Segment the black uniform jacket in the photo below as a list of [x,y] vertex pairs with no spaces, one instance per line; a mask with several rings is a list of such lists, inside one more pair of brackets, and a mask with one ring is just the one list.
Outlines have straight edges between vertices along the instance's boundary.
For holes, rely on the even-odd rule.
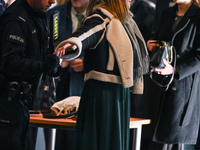
[[177,63],[176,67],[177,71],[175,78],[169,88],[166,92],[161,91],[158,87],[153,84],[154,83],[145,84],[145,90],[144,95],[139,108],[140,112],[139,117],[149,118],[153,119],[151,125],[146,128],[143,133],[148,133],[148,136],[153,136],[154,141],[162,142],[171,144],[176,143],[195,144],[196,142],[199,127],[200,113],[200,86],[199,82],[200,74],[200,30],[200,8],[194,5],[190,7],[182,19],[173,33],[171,30],[173,21],[174,21],[177,9],[177,4],[173,7],[168,9],[163,13],[160,25],[157,36],[154,38],[158,40],[171,41],[177,52]]
[[[41,74],[39,70],[39,62],[45,58],[47,51],[48,35],[45,17],[44,13],[38,13],[33,10],[28,4],[26,0],[17,0],[14,4],[9,7],[2,15],[0,18],[0,34],[1,32],[0,39],[1,43],[0,45],[1,55],[0,70],[5,76],[7,80],[12,81],[21,81],[31,83],[35,82]],[[19,5],[16,7],[14,6]]]

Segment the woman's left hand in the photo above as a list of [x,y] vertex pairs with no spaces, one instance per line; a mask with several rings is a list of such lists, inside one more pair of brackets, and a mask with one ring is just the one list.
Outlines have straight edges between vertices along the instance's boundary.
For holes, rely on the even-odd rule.
[[61,57],[66,54],[64,53],[67,51],[75,50],[77,47],[75,44],[67,43],[66,44],[59,48],[54,52],[54,56],[55,54],[57,57]]
[[151,66],[152,69],[158,74],[165,75],[169,75],[173,73],[174,67],[168,63],[164,58],[163,60],[164,65],[165,63],[165,67],[161,69],[162,68],[155,68]]

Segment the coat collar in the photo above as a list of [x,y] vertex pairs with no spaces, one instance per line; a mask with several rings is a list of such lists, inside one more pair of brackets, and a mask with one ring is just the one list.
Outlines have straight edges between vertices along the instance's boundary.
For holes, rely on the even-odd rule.
[[[197,12],[197,11],[199,7],[193,4],[189,7],[189,8],[180,22],[175,30],[175,32],[179,31],[180,29],[184,28],[184,27],[191,19],[192,18],[194,17]],[[178,7],[177,3],[172,9],[173,9],[174,17],[176,14],[176,12],[178,8]]]
[[[185,14],[186,17],[194,16],[196,13],[199,7],[194,4],[192,4],[189,8]],[[170,9],[172,9],[171,13],[175,13],[178,9],[178,5],[177,4],[175,5]]]
[[193,4],[192,4],[185,14],[186,17],[190,17],[194,16],[199,8],[199,7]]
[[[199,7],[194,4],[192,4],[187,11],[184,16],[186,17],[190,17],[194,16],[199,8]],[[170,16],[175,15],[175,14],[178,9],[178,5],[177,4],[172,7],[170,8],[169,9],[168,13]]]

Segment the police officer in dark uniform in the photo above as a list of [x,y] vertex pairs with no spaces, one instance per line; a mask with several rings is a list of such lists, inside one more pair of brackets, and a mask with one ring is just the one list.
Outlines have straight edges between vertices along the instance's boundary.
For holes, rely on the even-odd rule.
[[48,36],[45,14],[46,10],[50,7],[52,3],[55,3],[55,0],[16,0],[2,15],[0,18],[0,88],[0,150],[20,150],[24,149],[25,145],[25,141],[29,120],[29,116],[28,105],[31,100],[31,87],[39,78],[43,72],[49,73],[53,70],[59,66],[59,61],[55,56],[51,54],[47,55]]

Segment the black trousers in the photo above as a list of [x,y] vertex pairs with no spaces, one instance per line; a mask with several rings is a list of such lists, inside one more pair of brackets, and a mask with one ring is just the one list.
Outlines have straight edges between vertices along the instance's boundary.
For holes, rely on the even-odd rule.
[[29,123],[29,113],[28,108],[25,103],[21,100],[19,96],[15,97],[16,98],[9,100],[7,94],[1,91],[0,94],[0,149],[3,150],[24,150],[24,149],[26,145],[26,136]]

